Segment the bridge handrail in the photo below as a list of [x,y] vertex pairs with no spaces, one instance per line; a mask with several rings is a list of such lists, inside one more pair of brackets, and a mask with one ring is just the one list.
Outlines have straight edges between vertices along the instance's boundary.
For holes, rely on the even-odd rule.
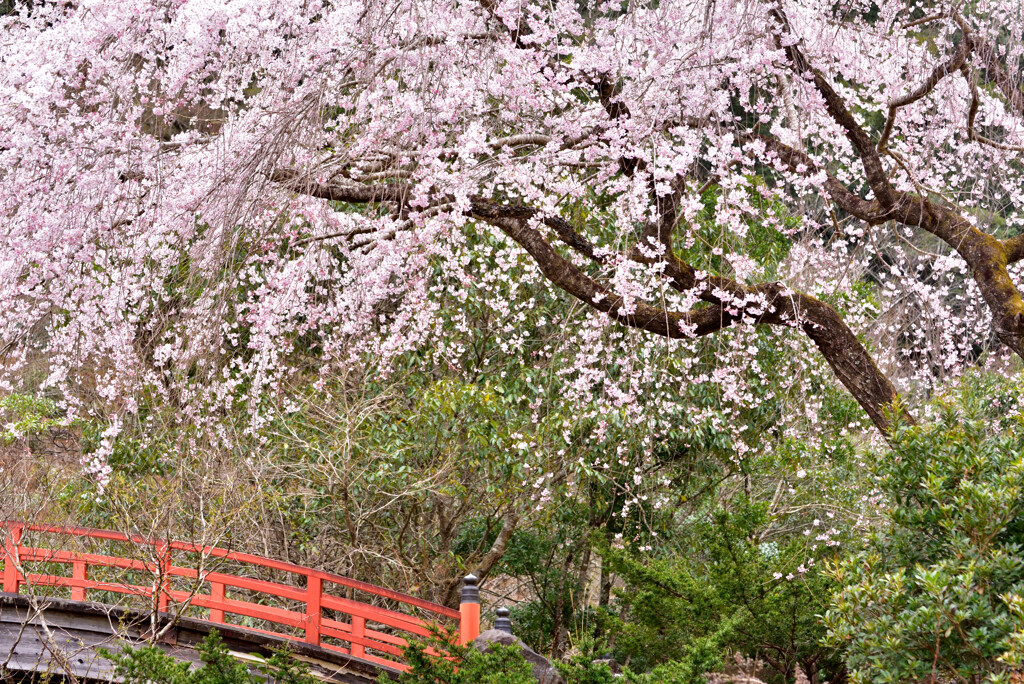
[[[479,603],[473,575],[467,577],[459,610],[345,576],[257,555],[200,544],[77,526],[34,524],[13,520],[1,520],[0,529],[6,529],[3,551],[3,592],[18,593],[22,583],[71,588],[71,599],[85,601],[89,589],[145,596],[153,600],[154,609],[166,613],[170,600],[209,610],[209,622],[224,624],[226,613],[245,616],[304,630],[303,641],[404,670],[404,664],[395,660],[405,639],[367,627],[367,621],[423,637],[429,633],[430,623],[413,615],[326,593],[324,582],[369,594],[458,621],[459,643],[466,643],[479,635]],[[80,537],[150,546],[156,551],[156,561],[95,554],[71,550],[25,546],[22,542],[23,532]],[[171,563],[174,550],[300,575],[306,579],[306,588],[209,570],[204,572]],[[149,587],[89,579],[88,567],[116,567],[153,573],[155,582]],[[224,597],[226,586],[245,589],[263,596],[306,602],[304,613]],[[72,576],[23,573],[19,567],[23,561],[71,564]],[[193,579],[210,584],[210,594],[175,591],[166,582],[173,576]],[[323,608],[349,614],[348,623],[324,617]],[[348,649],[321,641],[326,636],[349,642]],[[391,658],[366,653],[367,647]],[[233,624],[241,629],[261,630]]]

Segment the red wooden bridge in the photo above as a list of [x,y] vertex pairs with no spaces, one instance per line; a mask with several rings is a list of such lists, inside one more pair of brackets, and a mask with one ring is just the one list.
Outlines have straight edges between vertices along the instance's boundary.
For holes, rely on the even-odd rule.
[[255,555],[188,542],[159,539],[90,528],[28,524],[15,521],[0,521],[0,532],[5,532],[2,559],[2,580],[4,593],[51,594],[78,602],[118,603],[117,595],[129,597],[157,614],[169,614],[303,643],[390,668],[407,669],[402,659],[403,648],[411,637],[426,637],[437,627],[457,631],[459,643],[467,643],[479,635],[480,609],[475,576],[467,577],[459,610],[344,576]]

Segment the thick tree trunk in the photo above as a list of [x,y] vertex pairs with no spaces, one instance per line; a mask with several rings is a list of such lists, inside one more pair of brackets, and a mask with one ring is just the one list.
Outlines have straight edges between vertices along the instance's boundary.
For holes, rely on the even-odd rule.
[[[782,326],[798,325],[815,343],[839,379],[884,435],[890,427],[889,413],[899,395],[860,342],[832,307],[808,295],[788,290],[776,282],[752,287],[721,276],[710,276],[700,297],[709,305],[678,312],[640,302],[631,304],[631,313],[623,314],[624,298],[587,274],[557,251],[551,242],[534,227],[533,222],[538,220],[556,232],[560,240],[581,255],[600,263],[601,259],[594,247],[561,218],[546,217],[532,207],[499,203],[475,197],[467,215],[497,227],[527,251],[551,284],[622,324],[673,339],[701,337],[743,321]],[[354,188],[319,184],[291,171],[277,171],[273,178],[312,196],[359,203],[379,201],[383,198],[399,201],[407,197],[403,188]],[[692,290],[696,283],[696,270],[669,251],[661,263],[677,290]],[[877,202],[846,198],[848,204],[879,217]],[[803,163],[802,154],[780,145],[779,150],[791,157],[787,163]],[[671,245],[663,225],[656,233],[668,249]],[[829,187],[836,197],[845,197],[840,185],[834,181]],[[671,222],[671,208],[664,208],[663,222]],[[1017,325],[1015,318],[1008,317],[1007,324]],[[768,308],[756,302],[768,301]],[[643,262],[638,254],[630,257]],[[903,413],[903,420],[913,420]]]

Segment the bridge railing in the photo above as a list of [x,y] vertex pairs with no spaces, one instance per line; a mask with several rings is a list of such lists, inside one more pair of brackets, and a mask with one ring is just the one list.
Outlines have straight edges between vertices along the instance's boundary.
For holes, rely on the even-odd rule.
[[[201,619],[246,630],[269,633],[323,647],[383,665],[405,669],[401,652],[410,637],[428,637],[434,627],[457,627],[460,644],[469,642],[479,634],[480,609],[475,576],[467,576],[459,610],[347,577],[268,558],[190,542],[165,540],[83,527],[36,525],[15,521],[0,521],[4,534],[2,582],[4,592],[17,593],[25,586],[69,588],[71,600],[88,601],[90,593],[109,592],[143,598],[157,612],[200,609]],[[130,544],[134,553],[99,553],[71,548],[70,540]],[[218,571],[227,568],[240,572],[287,577],[291,583],[273,581]],[[199,562],[175,564],[176,557],[191,557]],[[374,603],[355,599],[356,594],[369,597]],[[123,570],[122,577],[111,576],[111,570]],[[44,543],[47,538],[59,537],[59,543]],[[227,615],[240,617],[229,623]]]

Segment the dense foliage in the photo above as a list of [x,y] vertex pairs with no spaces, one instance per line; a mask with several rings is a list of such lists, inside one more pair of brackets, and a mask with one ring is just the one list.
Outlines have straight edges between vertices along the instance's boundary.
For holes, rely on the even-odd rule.
[[149,645],[136,648],[127,647],[116,654],[106,650],[100,653],[112,662],[114,674],[118,680],[127,684],[312,684],[322,680],[311,675],[304,664],[290,657],[286,651],[276,653],[263,662],[251,666],[233,657],[215,630],[198,646],[202,665],[193,668],[190,663],[178,660],[157,646]]
[[844,647],[854,682],[957,681],[1010,681],[1024,661],[1020,638],[1024,625],[1020,611],[1024,581],[1024,420],[1020,410],[1020,394],[990,382],[975,389],[967,404],[950,398],[938,404],[938,415],[927,426],[902,428],[895,433],[892,451],[871,464],[884,502],[885,523],[870,535],[862,550],[842,560],[832,573],[841,587],[826,618],[831,643]]
[[[424,643],[413,643],[405,651],[410,670],[399,677],[399,684],[536,684],[537,678],[532,674],[531,666],[518,646],[492,643],[484,653],[470,646],[458,647],[442,639],[434,639]],[[566,684],[703,684],[707,681],[702,674],[718,664],[717,653],[713,647],[693,657],[671,662],[646,673],[638,673],[628,668],[616,673],[606,662],[593,660],[593,654],[581,653],[555,665]],[[381,684],[391,681],[382,675],[380,679]],[[445,658],[437,658],[438,653],[444,654]]]
[[[1021,376],[1024,155],[1024,16],[1013,0],[661,0],[646,2],[495,0],[0,0],[0,517],[64,521],[237,548],[357,577],[453,606],[465,573],[480,575],[485,610],[509,603],[516,633],[580,684],[612,677],[597,655],[623,663],[628,681],[694,683],[737,662],[764,682],[1012,680],[1024,671]],[[451,651],[463,668],[416,650],[409,682],[515,681],[525,675],[515,653]],[[172,681],[250,681],[209,644],[207,666],[191,673],[147,649],[118,657],[126,677],[154,668]]]
[[[532,676],[531,667],[517,647],[494,644],[487,653],[475,650],[470,646],[458,647],[443,639],[436,639],[426,644],[412,644],[405,649],[406,661],[411,665],[410,670],[399,677],[399,684],[536,684],[536,679]],[[380,680],[381,684],[392,681],[382,674]],[[436,647],[428,652],[428,645]],[[439,652],[446,657],[437,657]]]

